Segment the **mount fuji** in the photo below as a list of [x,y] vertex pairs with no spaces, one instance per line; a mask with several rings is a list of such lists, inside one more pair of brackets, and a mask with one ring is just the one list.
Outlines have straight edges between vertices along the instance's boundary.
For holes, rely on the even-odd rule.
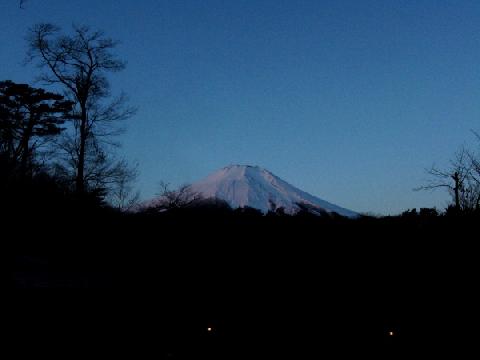
[[193,193],[201,195],[204,199],[219,199],[225,201],[233,208],[249,207],[257,209],[264,213],[281,208],[288,214],[294,214],[303,209],[315,214],[338,214],[347,217],[357,217],[359,214],[316,197],[291,185],[265,169],[256,166],[244,165],[230,165],[211,174],[204,179],[189,186],[189,190]]

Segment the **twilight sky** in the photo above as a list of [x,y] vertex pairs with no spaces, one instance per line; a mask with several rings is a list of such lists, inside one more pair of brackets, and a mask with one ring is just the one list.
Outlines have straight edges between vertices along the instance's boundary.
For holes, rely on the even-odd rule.
[[140,111],[127,124],[128,132],[120,138],[124,146],[119,152],[130,160],[139,162],[141,174],[137,184],[144,199],[153,196],[161,179],[175,185],[195,181],[224,166],[231,164],[249,164],[263,166],[293,185],[319,197],[355,211],[394,214],[413,207],[445,207],[448,197],[444,192],[413,192],[427,178],[424,169],[434,164],[444,166],[460,146],[475,144],[471,129],[480,131],[480,1],[324,0],[306,1],[298,0],[172,1],[150,0],[28,0],[24,10],[18,8],[18,0],[0,0],[0,79],[32,83],[38,70],[31,65],[23,66],[26,46],[24,39],[28,27],[39,22],[52,22],[68,30],[73,22],[104,30],[108,36],[121,41],[116,53],[128,63],[126,70],[111,77],[114,92],[125,90]]

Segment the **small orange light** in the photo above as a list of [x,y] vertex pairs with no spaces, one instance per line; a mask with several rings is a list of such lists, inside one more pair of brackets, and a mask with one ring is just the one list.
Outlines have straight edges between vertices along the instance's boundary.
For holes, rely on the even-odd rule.
[[207,327],[207,331],[210,332],[213,330],[211,327]]
[[393,330],[392,332],[391,330],[389,333],[389,336],[393,336],[394,334]]

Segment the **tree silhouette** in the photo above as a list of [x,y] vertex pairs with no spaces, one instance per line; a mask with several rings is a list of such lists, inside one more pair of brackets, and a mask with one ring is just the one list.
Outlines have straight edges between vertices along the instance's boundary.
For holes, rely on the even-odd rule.
[[76,193],[83,194],[92,184],[92,180],[97,181],[102,177],[109,177],[109,173],[115,168],[121,167],[121,162],[109,161],[109,154],[105,147],[109,145],[115,145],[111,137],[120,134],[122,130],[115,125],[118,121],[126,119],[133,115],[136,109],[126,106],[126,98],[123,94],[111,101],[107,101],[110,97],[109,82],[107,78],[107,73],[120,71],[126,65],[111,52],[118,43],[104,36],[101,31],[91,31],[87,26],[73,26],[73,31],[71,35],[61,33],[61,29],[54,25],[46,23],[36,25],[29,30],[28,41],[29,48],[28,57],[29,61],[37,61],[38,66],[47,70],[41,77],[44,82],[51,85],[60,85],[68,96],[75,104],[72,131],[62,144],[62,148],[68,158],[67,164],[74,174]]
[[32,162],[37,149],[51,141],[54,136],[58,135],[65,129],[61,126],[65,121],[73,106],[72,102],[65,100],[63,96],[52,92],[48,92],[43,89],[30,87],[26,84],[17,84],[11,81],[0,81],[0,151],[15,169],[19,170],[23,175],[32,170]]
[[184,185],[180,186],[177,190],[172,190],[169,184],[165,182],[161,181],[159,184],[160,190],[158,194],[159,198],[155,202],[154,207],[157,211],[161,211],[177,209],[183,209],[188,207],[203,200],[203,196],[199,193],[194,191],[189,185]]
[[426,172],[430,175],[430,179],[426,185],[419,187],[413,190],[434,190],[439,188],[443,188],[448,190],[452,196],[453,206],[448,210],[451,212],[453,208],[454,213],[477,211],[480,209],[480,174],[479,157],[475,155],[472,151],[466,149],[462,149],[455,154],[454,159],[450,161],[450,166],[444,169],[440,169],[434,166]]

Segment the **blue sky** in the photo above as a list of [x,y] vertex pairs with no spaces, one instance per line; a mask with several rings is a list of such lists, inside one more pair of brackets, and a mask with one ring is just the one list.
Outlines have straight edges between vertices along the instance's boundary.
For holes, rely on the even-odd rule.
[[426,179],[425,170],[433,164],[444,166],[460,146],[475,144],[471,129],[480,131],[480,1],[349,1],[255,0],[249,1],[65,0],[28,0],[24,10],[19,9],[15,0],[2,0],[0,4],[0,78],[21,82],[32,82],[37,71],[33,66],[22,66],[26,48],[24,38],[28,27],[39,22],[52,22],[67,29],[74,23],[102,29],[110,36],[121,41],[116,53],[128,63],[126,70],[111,77],[113,89],[128,92],[132,104],[140,107],[137,115],[127,123],[128,132],[122,136],[122,154],[132,161],[139,161],[141,174],[137,184],[144,198],[153,196],[161,179],[176,185],[195,181],[224,166],[237,163],[263,166],[294,185],[324,199],[356,211],[391,214],[415,207],[445,207],[449,196],[442,192],[413,192]]

